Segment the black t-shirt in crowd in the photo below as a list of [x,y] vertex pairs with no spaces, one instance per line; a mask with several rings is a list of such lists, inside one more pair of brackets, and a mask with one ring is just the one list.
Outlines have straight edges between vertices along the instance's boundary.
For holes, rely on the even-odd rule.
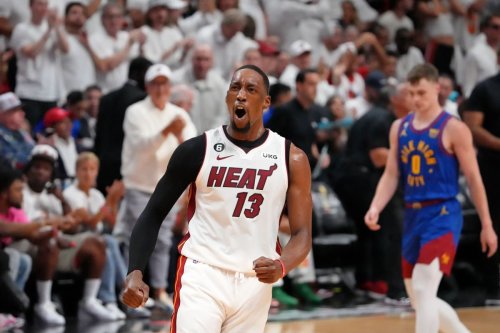
[[311,166],[314,167],[316,161],[312,154],[312,146],[316,141],[316,134],[314,124],[317,124],[321,122],[321,118],[325,115],[325,110],[318,105],[314,105],[307,109],[306,110],[295,97],[293,100],[275,109],[275,110],[266,127],[282,136],[290,141],[304,152],[308,157]]
[[369,154],[370,150],[378,148],[389,148],[389,134],[391,126],[395,118],[391,112],[384,108],[375,106],[357,121],[354,124],[350,131],[345,153],[347,158],[351,164],[365,169],[370,172],[382,172],[382,170],[376,168],[371,161]]
[[[466,111],[479,112],[484,113],[483,128],[496,137],[500,138],[500,73],[481,82],[475,87],[466,103]],[[500,161],[500,152],[479,146],[478,147],[478,152],[481,157],[484,158],[494,159]]]

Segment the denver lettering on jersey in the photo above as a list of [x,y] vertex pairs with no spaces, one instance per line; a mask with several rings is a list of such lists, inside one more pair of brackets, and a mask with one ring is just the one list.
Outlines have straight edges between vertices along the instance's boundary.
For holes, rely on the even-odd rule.
[[252,189],[263,190],[267,180],[277,168],[277,164],[275,162],[268,170],[264,169],[257,169],[249,168],[245,169],[236,167],[212,166],[209,175],[207,183],[207,187],[243,188]]
[[[437,163],[435,156],[434,150],[430,148],[426,142],[420,140],[416,146],[414,141],[410,140],[407,145],[403,145],[401,152],[401,161],[405,164],[411,163],[411,171],[407,177],[407,184],[412,187],[415,186],[424,186],[425,182],[424,173],[432,173],[433,171],[432,166]],[[424,161],[424,168],[422,165],[422,161]]]

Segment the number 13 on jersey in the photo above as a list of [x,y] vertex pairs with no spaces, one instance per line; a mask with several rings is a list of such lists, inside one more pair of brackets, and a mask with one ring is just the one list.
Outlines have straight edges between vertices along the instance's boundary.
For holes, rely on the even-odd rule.
[[[264,197],[259,193],[254,193],[249,196],[247,192],[240,192],[236,195],[237,201],[232,216],[235,217],[240,217],[242,213],[248,218],[255,218],[260,212],[260,207],[264,200]],[[249,203],[249,207],[245,209],[244,208],[247,202]]]

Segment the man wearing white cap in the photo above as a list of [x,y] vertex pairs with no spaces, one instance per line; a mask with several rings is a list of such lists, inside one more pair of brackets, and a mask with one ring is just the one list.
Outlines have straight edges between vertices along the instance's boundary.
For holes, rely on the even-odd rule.
[[312,47],[309,43],[303,40],[295,40],[290,46],[289,50],[289,54],[291,59],[290,62],[282,74],[279,79],[280,82],[289,86],[295,91],[295,81],[298,73],[302,70],[310,68],[312,59],[311,55]]
[[[163,175],[172,154],[179,144],[196,135],[196,130],[188,114],[182,109],[169,102],[172,72],[168,66],[161,64],[157,64],[150,67],[145,75],[146,90],[148,95],[145,99],[133,104],[127,109],[124,122],[124,130],[125,136],[122,153],[122,166],[121,171],[126,190],[125,196],[114,232],[120,241],[124,242],[127,254],[130,236],[133,228],[139,216],[144,209],[159,180]],[[152,256],[149,261],[151,284],[155,291],[154,298],[165,304],[169,304],[169,299],[166,293],[167,273],[171,240],[171,228],[175,219],[176,211],[171,211],[162,225],[159,238]]]
[[0,95],[0,155],[3,160],[12,166],[21,168],[29,159],[31,151],[34,145],[34,142],[28,133],[25,132],[22,128],[25,122],[24,113],[21,102],[17,96],[11,92]]

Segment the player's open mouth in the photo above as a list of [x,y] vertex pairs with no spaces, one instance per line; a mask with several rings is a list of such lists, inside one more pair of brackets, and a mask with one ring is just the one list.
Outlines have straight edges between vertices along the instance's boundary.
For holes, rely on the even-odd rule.
[[243,118],[245,116],[246,112],[245,107],[241,105],[237,105],[235,109],[235,115],[239,118]]

